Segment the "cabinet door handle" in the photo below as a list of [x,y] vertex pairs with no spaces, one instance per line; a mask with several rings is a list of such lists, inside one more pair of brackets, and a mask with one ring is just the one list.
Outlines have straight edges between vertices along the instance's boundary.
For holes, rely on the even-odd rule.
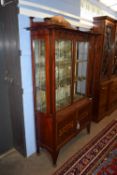
[[106,90],[106,88],[101,88],[102,90]]

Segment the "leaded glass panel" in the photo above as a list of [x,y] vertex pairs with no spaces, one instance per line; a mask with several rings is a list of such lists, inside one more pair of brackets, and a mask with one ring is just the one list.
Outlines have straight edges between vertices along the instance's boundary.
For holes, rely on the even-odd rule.
[[38,110],[42,112],[45,112],[46,110],[46,72],[45,67],[46,69],[45,62],[45,41],[43,40],[34,40],[33,43],[34,54],[35,66],[35,89],[36,95],[35,93],[36,97],[36,110]]
[[66,106],[70,104],[71,102],[71,77],[72,75],[71,70],[72,62],[71,58],[72,56],[71,52],[72,44],[70,40],[56,40],[55,45],[55,59],[56,65],[55,69],[56,73],[56,109],[57,111]]
[[76,47],[76,51],[75,66],[75,76],[74,80],[75,78],[74,85],[74,100],[77,100],[84,97],[86,94],[86,83],[87,67],[88,51],[88,42],[77,42]]

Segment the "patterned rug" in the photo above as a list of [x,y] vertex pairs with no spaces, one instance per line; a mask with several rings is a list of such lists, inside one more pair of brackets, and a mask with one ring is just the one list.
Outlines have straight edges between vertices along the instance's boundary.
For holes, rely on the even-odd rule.
[[54,175],[117,175],[117,121],[113,121],[104,129],[93,139],[84,147],[77,153],[66,162],[64,164],[61,168],[54,173]]

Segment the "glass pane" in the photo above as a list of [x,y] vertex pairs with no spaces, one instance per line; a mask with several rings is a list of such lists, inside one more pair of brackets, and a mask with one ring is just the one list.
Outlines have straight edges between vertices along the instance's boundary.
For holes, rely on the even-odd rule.
[[105,29],[105,37],[104,41],[103,56],[101,70],[101,79],[105,79],[108,78],[109,74],[109,70],[110,70],[109,68],[112,54],[111,50],[112,50],[113,43],[112,42],[113,30],[114,32],[113,27],[112,25],[107,25]]
[[64,107],[70,104],[71,102],[71,70],[71,50],[72,44],[70,40],[65,40],[67,41],[61,40],[56,40],[55,45],[55,53],[56,69],[55,67],[56,75],[56,110],[59,110]]
[[36,88],[35,86],[36,98],[36,110],[38,110],[42,112],[45,112],[46,110],[46,78],[45,61],[45,41],[43,40],[34,40],[33,45],[34,52],[35,66],[35,84]]
[[114,58],[112,64],[112,73],[113,75],[117,75],[117,29],[116,29],[115,42],[115,53]]
[[75,74],[74,89],[74,100],[77,100],[85,96],[86,92],[86,82],[87,66],[88,50],[88,42],[77,42],[76,47],[76,53],[75,68]]

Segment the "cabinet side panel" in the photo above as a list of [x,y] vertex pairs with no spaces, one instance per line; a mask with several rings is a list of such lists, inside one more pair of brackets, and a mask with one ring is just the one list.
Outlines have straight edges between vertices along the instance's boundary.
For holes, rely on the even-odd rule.
[[50,152],[53,148],[53,122],[52,118],[48,115],[46,115],[41,113],[37,115],[37,124],[38,132],[37,130],[38,134],[38,138],[37,138],[38,140],[36,141],[39,141],[40,145],[41,146],[48,149]]

